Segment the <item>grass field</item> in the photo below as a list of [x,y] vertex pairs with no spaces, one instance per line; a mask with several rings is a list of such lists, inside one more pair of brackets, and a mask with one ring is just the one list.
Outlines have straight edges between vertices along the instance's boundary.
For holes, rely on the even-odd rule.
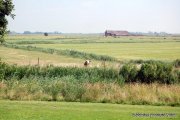
[[40,47],[58,49],[72,49],[76,50],[81,51],[103,55],[107,55],[118,58],[120,60],[138,59],[142,59],[147,60],[147,59],[166,60],[174,60],[180,57],[180,42],[173,42],[169,43],[165,42],[166,43],[97,43],[79,44],[42,44],[36,45],[34,46]]
[[71,66],[80,65],[82,64],[84,60],[76,58],[69,57],[65,56],[55,55],[43,53],[39,52],[31,51],[20,50],[11,48],[7,48],[2,46],[0,46],[0,56],[2,60],[6,62],[11,64],[26,65],[34,65],[38,63],[38,56],[40,60],[40,65],[54,64],[55,65]]
[[[180,118],[180,107],[156,106],[134,105],[121,105],[111,104],[89,103],[79,103],[73,102],[75,103],[68,102],[70,103],[62,102],[44,102],[26,101],[28,102],[20,101],[0,101],[0,120],[25,120],[23,119],[30,120],[143,120],[147,119],[152,120],[156,120],[160,119],[161,120],[168,120],[170,119],[175,120],[179,120]],[[174,114],[174,116],[151,116],[142,117],[134,116],[132,115],[137,113],[144,114]]]
[[103,37],[103,35],[85,35],[81,34],[77,35],[68,35],[62,34],[64,35],[51,35],[44,37],[46,36],[40,35],[15,35],[7,36],[7,38],[6,38],[8,42],[12,42],[29,41],[40,41],[42,40],[54,42],[67,43],[98,43],[115,43],[124,43],[122,42],[129,43],[143,43],[141,42],[150,43],[168,42],[178,42],[180,41],[180,37],[170,37],[172,36],[166,37],[148,36],[127,36],[115,38],[113,37]]
[[[57,66],[72,66],[83,67],[83,62],[84,64],[85,59],[76,58],[62,55],[50,54],[40,52],[36,51],[29,51],[17,49],[0,46],[0,56],[1,60],[10,64],[27,65],[37,65],[38,63],[38,57],[39,59],[39,63],[41,66],[45,66],[51,64]],[[95,61],[95,59],[91,65],[92,67],[94,66],[98,66],[96,67],[102,66],[102,62],[100,61]],[[114,66],[114,63],[107,62],[106,64],[110,66]]]
[[38,35],[25,35],[23,36],[8,36],[7,41],[9,43],[13,43],[21,45],[28,45],[30,44],[34,46],[46,48],[57,49],[70,49],[84,52],[96,54],[101,55],[106,55],[114,57],[124,61],[129,60],[135,60],[139,59],[148,60],[150,59],[159,60],[171,61],[180,58],[180,37],[166,37],[144,36],[133,36],[121,37],[117,38],[109,37],[106,38],[101,36],[79,35],[74,36],[72,35],[55,35],[46,37]]
[[[46,49],[51,48],[49,49],[63,50],[67,49],[70,50],[74,50],[87,53],[91,53],[97,55],[105,55],[116,58],[121,61],[138,60],[140,59],[145,60],[153,60],[172,61],[180,58],[180,37],[166,37],[144,36],[130,36],[114,38],[112,37],[103,37],[99,35],[50,35],[46,37],[42,35],[15,35],[13,36],[8,36],[6,42],[12,44],[21,45],[25,45],[25,46],[29,45],[39,47]],[[52,55],[43,53],[41,52],[33,51],[19,50],[11,48],[0,47],[0,51],[1,51],[0,55],[3,60],[9,63],[14,63],[22,65],[27,64],[37,64],[37,58],[40,57],[41,64],[51,64],[61,66],[83,66],[83,61],[84,63],[85,58],[80,57],[74,58],[73,56],[69,56],[53,54]],[[103,62],[94,60],[91,64],[93,66],[102,66]],[[119,64],[115,63],[107,63],[108,66],[119,66]]]

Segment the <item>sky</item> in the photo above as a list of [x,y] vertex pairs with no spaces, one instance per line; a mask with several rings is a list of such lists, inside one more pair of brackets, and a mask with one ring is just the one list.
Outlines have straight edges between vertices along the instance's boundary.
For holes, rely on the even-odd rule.
[[16,16],[14,20],[8,17],[9,24],[8,27],[9,30],[19,32],[30,31],[34,32],[38,31],[47,32],[51,32],[58,31],[64,33],[101,33],[107,30],[126,30],[132,32],[146,32],[150,31],[157,32],[180,33],[180,0],[13,0],[15,7],[14,13]]

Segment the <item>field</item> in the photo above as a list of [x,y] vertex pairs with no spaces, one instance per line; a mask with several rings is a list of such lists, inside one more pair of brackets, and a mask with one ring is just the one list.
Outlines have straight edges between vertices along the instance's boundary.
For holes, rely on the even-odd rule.
[[148,37],[140,36],[122,37],[116,38],[108,37],[106,38],[101,36],[93,35],[90,36],[86,35],[81,35],[77,36],[73,35],[55,36],[57,35],[45,37],[37,35],[33,35],[31,36],[10,36],[7,38],[7,42],[25,46],[27,45],[39,47],[44,48],[49,48],[59,50],[63,50],[67,49],[70,50],[74,50],[87,53],[91,53],[99,55],[105,55],[110,56],[116,58],[121,61],[134,60],[138,60],[140,59],[145,60],[149,60],[151,59],[156,60],[171,61],[179,58],[180,54],[180,37]]
[[[68,102],[70,103],[60,102],[37,102],[31,101],[27,102],[21,101],[0,101],[0,120],[25,120],[23,119],[30,120],[82,120],[120,120],[124,119],[133,120],[139,119],[137,120],[146,120],[144,119],[155,120],[159,119],[168,120],[168,119],[179,120],[180,118],[180,108],[178,107],[157,106],[133,105],[120,105],[110,104],[88,103],[74,103]],[[132,115],[137,113],[142,114],[167,114],[164,116],[144,116],[138,117],[139,116],[134,116]],[[173,116],[165,116],[169,114],[173,114]]]
[[31,51],[31,52],[28,51],[15,49],[3,47],[4,46],[0,46],[0,55],[2,60],[8,62],[6,63],[22,65],[26,65],[31,64],[29,65],[34,65],[38,64],[38,58],[40,59],[40,63],[41,65],[45,65],[50,64],[59,65],[63,64],[64,65],[68,64],[73,66],[83,62],[83,60],[77,58],[73,58],[65,56],[61,56],[48,54],[44,53]]
[[119,59],[120,60],[129,60],[140,59],[147,60],[151,59],[156,60],[174,60],[178,58],[179,55],[180,57],[180,42],[168,42],[164,43],[95,43],[77,44],[44,44],[36,45],[34,46],[46,48],[61,49],[72,49],[80,51],[82,51],[90,53],[95,53],[101,55],[106,55],[114,57]]
[[[180,113],[180,67],[180,53],[180,37],[175,37],[169,36],[165,37],[151,36],[131,36],[112,38],[114,37],[104,37],[100,35],[62,34],[64,35],[50,35],[46,37],[42,35],[17,35],[7,36],[6,43],[0,46],[0,120],[41,120],[58,119],[69,120],[73,119],[80,120],[95,120],[140,119],[180,119]],[[160,116],[142,117],[132,116],[136,113],[159,114],[172,114],[175,116]],[[89,67],[84,67],[83,62],[88,59],[92,61]]]

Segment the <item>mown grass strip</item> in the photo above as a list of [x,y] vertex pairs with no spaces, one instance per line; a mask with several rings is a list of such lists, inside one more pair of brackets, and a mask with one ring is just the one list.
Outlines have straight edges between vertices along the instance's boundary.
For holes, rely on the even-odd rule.
[[77,58],[90,59],[104,61],[119,61],[116,58],[105,55],[97,55],[92,53],[80,52],[80,51],[65,49],[67,50],[59,50],[47,48],[43,48],[34,46],[20,46],[13,44],[6,44],[8,43],[4,44],[4,46],[10,48],[21,49],[31,51],[37,51],[46,53],[53,54],[62,55],[69,56]]
[[179,40],[173,40],[175,41],[170,40],[164,41],[156,40],[158,41],[149,41],[151,40],[143,41],[144,40],[138,41],[127,40],[113,41],[104,41],[90,40],[92,41],[86,40],[74,40],[76,41],[69,39],[71,40],[67,40],[69,41],[63,39],[59,40],[60,39],[56,39],[52,40],[24,40],[12,42],[7,42],[10,44],[20,44],[24,45],[29,44],[60,44],[58,43],[67,44],[73,44],[71,43],[76,44],[80,44],[95,43],[157,43],[172,42],[180,42]]
[[[23,101],[0,101],[0,118],[3,120],[142,120],[146,119],[151,120],[168,120],[172,119],[175,120],[179,120],[180,118],[180,108],[178,107],[151,106],[131,105],[122,105],[91,103],[79,103],[72,102],[74,103],[67,102],[37,102],[33,101],[29,102]],[[159,114],[159,116],[145,116],[146,114],[148,115],[152,114],[157,115]],[[174,116],[166,116],[171,113],[176,115]],[[165,116],[160,116],[161,114],[165,114]],[[137,114],[136,116],[132,114]],[[140,114],[145,114],[144,116]],[[138,115],[139,112],[139,116]]]

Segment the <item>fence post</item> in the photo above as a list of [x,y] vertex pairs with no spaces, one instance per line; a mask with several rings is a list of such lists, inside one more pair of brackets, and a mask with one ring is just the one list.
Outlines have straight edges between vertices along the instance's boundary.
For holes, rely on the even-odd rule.
[[103,61],[104,74],[103,75],[105,80],[105,76],[106,64],[106,60]]
[[39,56],[38,58],[38,67],[39,65]]

